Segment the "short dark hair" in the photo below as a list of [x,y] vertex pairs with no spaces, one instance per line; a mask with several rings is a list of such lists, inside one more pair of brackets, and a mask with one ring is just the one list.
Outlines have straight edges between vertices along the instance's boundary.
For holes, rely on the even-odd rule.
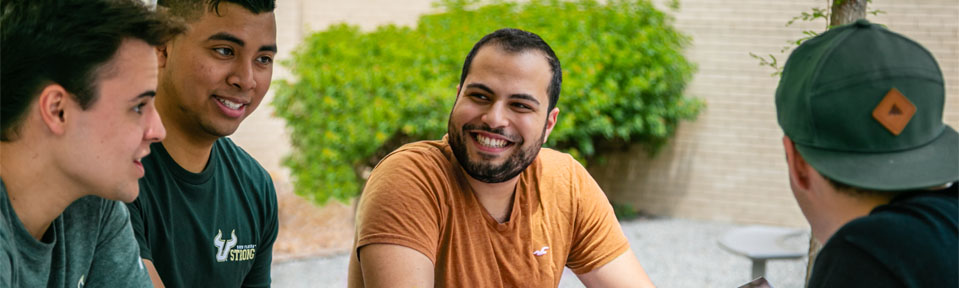
[[219,16],[219,5],[224,2],[240,5],[249,11],[255,14],[259,14],[265,12],[271,12],[275,10],[275,0],[159,0],[158,5],[164,7],[172,15],[189,22],[199,19],[203,14],[204,8],[216,12]]
[[494,44],[505,51],[512,53],[517,53],[529,50],[534,50],[542,52],[550,66],[552,73],[551,80],[547,89],[547,93],[549,96],[549,107],[547,111],[551,111],[556,106],[560,94],[562,79],[562,72],[560,62],[551,47],[539,36],[533,33],[513,28],[503,28],[486,35],[475,44],[465,59],[459,84],[462,87],[470,69],[473,59],[480,49],[485,46]]
[[28,107],[43,87],[52,83],[59,84],[74,97],[83,109],[89,108],[98,98],[97,76],[100,68],[113,58],[123,40],[129,38],[140,39],[154,46],[160,45],[186,28],[160,13],[155,12],[140,1],[134,0],[61,0],[55,1],[5,0],[0,6],[0,66],[0,83],[0,95],[2,99],[0,141],[10,141],[16,133]]

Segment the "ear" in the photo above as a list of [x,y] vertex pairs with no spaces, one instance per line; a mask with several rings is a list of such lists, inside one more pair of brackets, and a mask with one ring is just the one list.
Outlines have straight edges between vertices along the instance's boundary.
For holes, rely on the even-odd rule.
[[786,155],[790,179],[794,186],[805,191],[810,189],[811,186],[810,177],[813,168],[807,163],[795,147],[794,144],[788,136],[783,136],[783,144]]
[[558,107],[554,107],[554,109],[550,111],[547,117],[546,130],[544,136],[544,144],[548,139],[548,138],[551,133],[551,132],[555,126],[558,116],[559,111],[560,111]]
[[155,47],[158,63],[158,68],[165,68],[165,65],[168,58],[168,43],[164,43]]
[[68,103],[71,97],[65,89],[58,84],[50,84],[43,88],[38,98],[37,109],[39,110],[42,121],[52,134],[57,135],[62,135],[65,131],[65,126],[66,118],[64,114]]

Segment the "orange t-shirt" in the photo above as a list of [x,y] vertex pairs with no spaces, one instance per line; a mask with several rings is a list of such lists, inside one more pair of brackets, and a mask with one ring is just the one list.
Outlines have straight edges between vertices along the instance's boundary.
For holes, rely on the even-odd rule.
[[[367,183],[360,201],[356,217],[356,235],[353,253],[369,244],[394,244],[411,248],[427,256],[434,264],[435,286],[443,287],[557,287],[565,265],[578,274],[589,272],[611,261],[628,250],[629,245],[603,192],[584,167],[567,154],[546,148],[542,149],[534,161],[519,177],[509,221],[500,223],[493,219],[474,195],[445,138],[439,141],[424,141],[408,144],[391,153],[378,164]],[[359,266],[358,262],[352,261],[351,266]],[[360,267],[350,267],[356,272]]]

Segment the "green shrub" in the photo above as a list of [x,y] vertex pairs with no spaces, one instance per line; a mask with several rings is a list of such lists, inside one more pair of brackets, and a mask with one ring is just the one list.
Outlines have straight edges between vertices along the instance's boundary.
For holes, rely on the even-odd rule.
[[532,1],[525,3],[496,2],[482,7],[474,1],[447,1],[437,4],[446,12],[421,16],[416,27],[382,26],[371,32],[360,31],[358,27],[340,24],[308,36],[285,65],[291,67],[296,80],[275,82],[276,94],[273,104],[290,129],[294,152],[284,163],[292,169],[297,194],[311,197],[321,204],[331,198],[346,201],[357,194],[371,167],[388,152],[409,141],[440,138],[446,131],[447,117],[454,101],[462,64],[473,44],[486,34],[503,27],[514,27],[537,33],[552,46],[563,65],[564,81],[558,106],[561,110],[558,123],[546,145],[569,152],[581,160],[594,155],[599,144],[638,142],[655,149],[671,136],[680,120],[695,118],[703,103],[697,99],[683,96],[683,91],[695,68],[681,54],[689,39],[671,26],[669,17],[646,0],[595,2]]

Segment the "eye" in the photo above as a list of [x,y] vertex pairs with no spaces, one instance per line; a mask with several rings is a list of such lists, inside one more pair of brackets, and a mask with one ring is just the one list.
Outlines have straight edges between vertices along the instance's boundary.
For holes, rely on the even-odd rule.
[[489,96],[488,98],[486,95],[478,93],[471,93],[473,94],[468,94],[468,96],[478,101],[480,101],[485,102],[489,100]]
[[527,110],[532,110],[532,107],[528,105],[521,103],[514,103],[511,105],[520,109]]
[[212,50],[219,55],[224,56],[233,56],[234,54],[233,50],[229,48],[223,47],[216,47],[218,48],[213,48]]
[[256,57],[256,61],[261,64],[267,65],[273,63],[273,58],[269,56],[261,56],[257,58]]
[[140,103],[134,107],[133,106],[133,111],[138,114],[142,114],[143,112],[143,107],[146,106],[147,103],[143,102],[141,103]]

